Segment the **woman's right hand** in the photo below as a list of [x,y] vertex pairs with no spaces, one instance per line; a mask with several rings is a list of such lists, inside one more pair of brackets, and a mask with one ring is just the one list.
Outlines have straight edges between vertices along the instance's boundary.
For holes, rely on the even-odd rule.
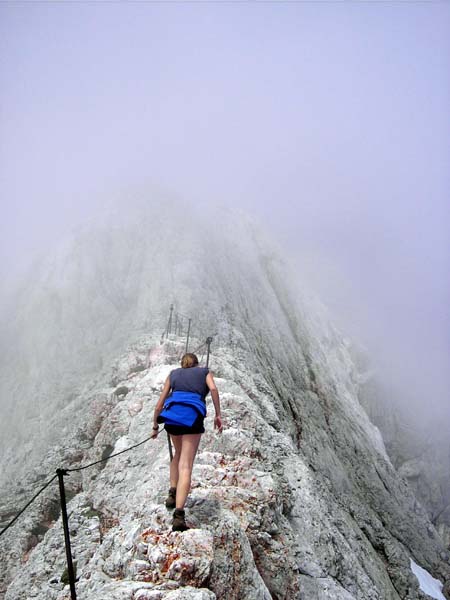
[[220,414],[219,416],[216,416],[214,420],[214,426],[215,430],[217,428],[219,433],[221,433],[223,429],[223,426]]

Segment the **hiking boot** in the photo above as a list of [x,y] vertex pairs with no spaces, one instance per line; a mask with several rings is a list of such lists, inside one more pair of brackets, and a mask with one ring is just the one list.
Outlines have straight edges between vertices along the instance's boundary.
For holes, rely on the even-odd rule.
[[186,531],[188,528],[185,521],[185,513],[184,509],[175,509],[173,516],[172,527],[172,531]]
[[167,498],[165,502],[165,505],[167,509],[171,509],[175,508],[176,504],[176,487],[170,487]]

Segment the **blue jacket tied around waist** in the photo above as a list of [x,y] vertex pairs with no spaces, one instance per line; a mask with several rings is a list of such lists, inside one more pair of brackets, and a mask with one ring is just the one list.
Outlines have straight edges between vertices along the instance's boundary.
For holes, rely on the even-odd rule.
[[167,399],[164,405],[163,411],[158,416],[157,420],[158,424],[163,422],[169,425],[177,425],[192,426],[198,416],[199,412],[204,418],[206,415],[206,403],[202,400],[201,395],[196,393],[183,391],[174,391]]

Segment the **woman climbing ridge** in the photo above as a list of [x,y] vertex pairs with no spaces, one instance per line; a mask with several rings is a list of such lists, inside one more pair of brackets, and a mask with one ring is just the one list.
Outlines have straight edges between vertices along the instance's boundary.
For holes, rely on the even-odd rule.
[[174,508],[172,527],[172,531],[184,531],[188,528],[186,524],[184,507],[190,489],[192,469],[202,433],[204,433],[204,419],[206,415],[206,397],[210,391],[215,410],[214,428],[221,432],[223,428],[220,411],[220,404],[219,395],[212,375],[207,367],[198,367],[198,357],[192,353],[186,353],[181,360],[181,368],[173,369],[166,379],[161,394],[154,411],[154,420],[152,438],[156,438],[159,430],[158,423],[164,422],[164,427],[170,436],[175,452],[170,464],[170,487],[168,496],[165,504],[168,509]]

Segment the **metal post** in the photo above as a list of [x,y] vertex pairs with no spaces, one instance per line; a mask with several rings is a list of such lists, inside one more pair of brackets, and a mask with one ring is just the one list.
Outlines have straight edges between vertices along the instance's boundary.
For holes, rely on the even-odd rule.
[[167,438],[168,442],[169,450],[170,461],[172,461],[173,457],[173,452],[170,437],[168,432],[166,432],[167,434]]
[[170,307],[170,314],[167,329],[166,338],[167,338],[169,333],[171,333],[172,322],[173,304],[171,304]]
[[188,321],[188,327],[186,343],[186,349],[185,351],[187,354],[188,350],[189,339],[191,324],[191,318],[189,318]]
[[207,347],[207,351],[206,366],[207,368],[209,365],[210,347],[210,346],[213,339],[212,337],[208,337],[206,340]]
[[66,502],[64,483],[63,476],[68,472],[63,469],[57,469],[56,472],[58,476],[61,506],[66,552],[67,565],[70,588],[71,596],[71,600],[76,600],[75,579],[71,550],[69,529],[68,522]]

